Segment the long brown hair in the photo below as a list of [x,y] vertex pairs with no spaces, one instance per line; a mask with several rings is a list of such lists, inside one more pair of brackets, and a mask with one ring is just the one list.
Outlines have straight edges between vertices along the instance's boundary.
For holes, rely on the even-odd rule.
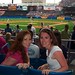
[[[14,51],[12,52],[14,53],[18,51],[20,51],[22,56],[23,61],[24,63],[28,63],[28,58],[27,54],[24,49],[25,49],[22,44],[23,38],[28,34],[32,35],[31,34],[29,31],[24,31],[26,30],[19,32],[16,37],[13,45],[11,46],[10,51]],[[32,39],[32,36],[31,37]]]

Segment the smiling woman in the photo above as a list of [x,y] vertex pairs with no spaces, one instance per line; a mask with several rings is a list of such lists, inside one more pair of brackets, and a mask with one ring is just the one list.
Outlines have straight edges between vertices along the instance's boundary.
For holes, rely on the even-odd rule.
[[[46,49],[47,63],[40,66],[38,69],[42,71],[43,74],[48,75],[50,71],[51,73],[52,71],[55,72],[62,72],[68,70],[68,65],[65,58],[64,57],[61,49],[58,45],[57,40],[54,34],[51,30],[47,28],[43,28],[40,32],[39,34],[39,38],[40,46],[45,47],[43,48],[47,48]],[[63,60],[62,61],[62,59],[63,59]]]
[[[20,31],[17,35],[14,42],[10,48],[7,54],[5,60],[0,64],[2,65],[15,66],[16,66],[16,63],[17,64],[19,64],[18,66],[20,67],[18,68],[20,68],[23,64],[21,64],[21,66],[19,66],[20,65],[19,63],[24,63],[28,64],[29,65],[30,63],[28,54],[28,50],[30,43],[31,45],[32,38],[31,33],[27,31],[23,30],[25,31]],[[25,64],[24,65],[26,69],[26,67],[29,67],[27,66],[25,66]]]

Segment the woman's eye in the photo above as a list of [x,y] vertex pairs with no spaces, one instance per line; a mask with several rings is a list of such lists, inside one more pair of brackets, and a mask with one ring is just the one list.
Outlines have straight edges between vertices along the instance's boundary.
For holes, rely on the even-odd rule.
[[28,39],[23,39],[26,40]]
[[41,40],[43,37],[40,37]]
[[31,40],[33,39],[28,39]]
[[48,37],[44,37],[47,39],[48,39]]

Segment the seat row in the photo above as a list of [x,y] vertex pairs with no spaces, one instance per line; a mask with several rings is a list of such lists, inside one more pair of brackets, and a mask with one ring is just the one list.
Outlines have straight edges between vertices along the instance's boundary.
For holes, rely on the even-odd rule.
[[[43,75],[41,71],[33,68],[21,69],[19,69],[15,66],[2,66],[1,64],[0,69],[0,75]],[[50,72],[49,75],[72,75],[73,71],[71,70],[67,70],[69,71],[61,72]]]

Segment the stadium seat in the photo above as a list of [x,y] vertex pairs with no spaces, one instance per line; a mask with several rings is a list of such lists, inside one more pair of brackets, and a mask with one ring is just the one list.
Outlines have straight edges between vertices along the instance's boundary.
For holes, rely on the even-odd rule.
[[28,68],[28,75],[43,75],[41,71],[33,68]]
[[[0,75],[43,75],[41,71],[33,68],[23,69],[19,69],[15,66],[4,66],[0,65]],[[71,70],[63,72],[50,72],[49,75],[73,75],[73,71]]]
[[67,70],[69,71],[59,72],[50,72],[49,75],[73,75],[73,71],[71,70]]
[[[69,71],[59,72],[50,72],[49,75],[73,75],[73,71],[71,70],[67,70]],[[28,68],[28,75],[43,75],[41,71],[39,70],[37,70],[32,68]]]
[[4,66],[0,65],[0,75],[27,75],[28,70],[27,72],[27,70],[19,69],[15,66]]
[[0,54],[0,65],[5,58],[7,56],[4,54]]
[[32,67],[33,65],[33,68],[37,69],[38,67],[46,63],[46,60],[45,59],[35,58],[30,58],[30,63]]

